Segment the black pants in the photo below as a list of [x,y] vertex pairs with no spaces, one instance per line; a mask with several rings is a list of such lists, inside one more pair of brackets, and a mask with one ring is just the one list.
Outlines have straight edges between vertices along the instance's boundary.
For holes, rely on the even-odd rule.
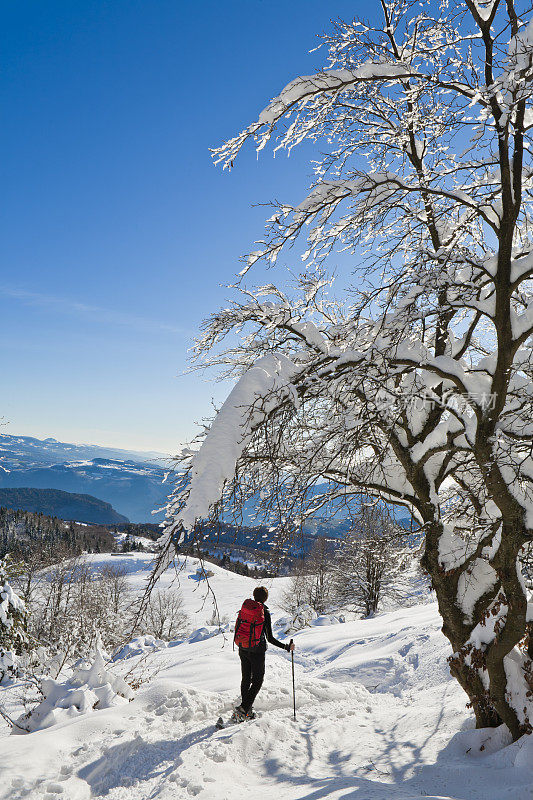
[[254,651],[239,648],[239,653],[241,664],[241,704],[243,709],[248,712],[252,706],[263,682],[265,669],[265,650]]

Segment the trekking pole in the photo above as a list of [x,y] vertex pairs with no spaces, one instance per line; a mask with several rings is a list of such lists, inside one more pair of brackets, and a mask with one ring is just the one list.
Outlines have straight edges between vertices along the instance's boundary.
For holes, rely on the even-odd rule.
[[[295,651],[291,650],[292,672],[293,697],[293,707],[294,721],[296,721],[296,716],[295,693],[295,685],[294,662],[294,652]],[[290,642],[291,646],[293,644],[293,640],[291,638]]]

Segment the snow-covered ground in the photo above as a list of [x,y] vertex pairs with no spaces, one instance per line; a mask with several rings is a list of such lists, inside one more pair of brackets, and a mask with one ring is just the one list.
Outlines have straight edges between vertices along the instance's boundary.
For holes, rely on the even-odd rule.
[[[205,800],[236,800],[246,796],[295,800],[413,800],[420,797],[465,800],[531,800],[533,796],[533,745],[528,738],[508,747],[499,732],[473,731],[472,715],[465,707],[466,698],[447,672],[448,645],[441,633],[435,604],[431,603],[390,612],[371,619],[332,624],[316,624],[294,635],[296,646],[297,721],[293,720],[290,655],[273,647],[268,650],[266,680],[255,706],[262,715],[255,721],[215,732],[213,724],[220,713],[227,716],[238,697],[239,657],[232,651],[231,638],[205,627],[213,612],[212,597],[197,574],[198,563],[191,559],[180,573],[180,589],[196,630],[190,638],[153,651],[143,664],[145,679],[131,703],[84,715],[30,735],[4,737],[0,742],[0,799],[39,799],[178,800],[195,796]],[[214,573],[210,581],[221,614],[232,618],[254,585],[251,579],[208,565]],[[126,566],[132,586],[141,590],[148,573],[148,554],[113,558]],[[275,579],[268,582],[271,592],[269,605],[275,618],[281,613],[276,603],[288,579]],[[94,556],[95,567],[110,556]],[[133,657],[122,661],[121,669],[137,660]],[[172,580],[170,571],[163,579],[164,587]]]

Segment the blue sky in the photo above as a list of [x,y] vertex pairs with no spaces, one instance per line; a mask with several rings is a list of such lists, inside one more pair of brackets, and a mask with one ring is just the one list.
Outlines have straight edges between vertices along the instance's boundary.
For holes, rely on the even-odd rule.
[[[100,0],[3,3],[1,32],[4,68],[1,85],[4,120],[0,130],[4,211],[0,222],[3,251],[0,284],[0,316],[4,393],[0,409],[6,432],[125,447],[171,452],[195,433],[195,423],[211,413],[211,398],[220,401],[228,387],[210,384],[198,374],[186,375],[187,351],[202,319],[224,302],[240,258],[262,234],[265,209],[252,206],[273,199],[300,201],[309,177],[309,149],[274,159],[265,151],[259,161],[250,147],[230,174],[213,166],[208,150],[242,129],[293,76],[321,68],[321,52],[309,53],[331,18],[368,14],[369,4],[354,0],[233,0],[197,2],[186,0]],[[274,277],[283,281],[283,262]]]

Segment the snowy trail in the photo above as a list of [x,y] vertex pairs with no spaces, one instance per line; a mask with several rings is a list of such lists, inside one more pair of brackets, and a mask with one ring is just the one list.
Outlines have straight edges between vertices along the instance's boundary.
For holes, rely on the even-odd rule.
[[[248,792],[257,798],[276,797],[292,800],[411,800],[422,797],[463,800],[533,800],[533,747],[522,742],[502,749],[496,732],[493,745],[486,731],[472,732],[473,720],[458,685],[450,679],[446,661],[450,648],[441,633],[435,604],[429,603],[363,620],[307,628],[296,634],[297,722],[292,721],[292,687],[289,655],[273,647],[268,650],[266,679],[255,706],[263,715],[255,721],[216,732],[213,725],[219,714],[228,715],[237,695],[240,675],[238,657],[221,635],[191,638],[155,652],[149,658],[150,669],[158,673],[139,688],[132,703],[78,717],[31,735],[0,738],[0,800],[89,800],[94,797],[109,800],[238,800]],[[252,581],[215,569],[218,597],[224,613],[232,613]],[[198,609],[198,594],[192,594],[193,581],[184,580],[185,602]],[[131,569],[135,581],[142,580],[139,569]],[[272,585],[273,604],[280,585]]]
[[[138,800],[200,797],[212,800],[229,800],[249,791],[260,797],[279,791],[284,798],[358,798],[368,800],[412,800],[423,793],[428,797],[486,798],[483,781],[476,792],[476,769],[464,756],[439,765],[438,753],[450,737],[442,717],[420,724],[420,710],[408,699],[385,694],[373,696],[361,686],[329,682],[309,676],[300,668],[298,722],[291,721],[291,694],[283,684],[286,678],[286,666],[278,658],[270,670],[271,687],[264,690],[263,705],[272,707],[261,719],[215,733],[212,723],[221,707],[221,696],[161,681],[119,714],[109,714],[82,746],[60,754],[61,768],[50,771],[48,780],[26,784],[4,796],[14,798],[71,798],[77,800],[101,796],[112,800]],[[442,786],[442,794],[428,791]],[[448,794],[453,783],[454,793]]]
[[[436,758],[451,736],[442,715],[421,721],[421,708],[408,697],[398,697],[388,692],[373,694],[359,684],[315,677],[317,655],[302,649],[297,660],[298,722],[292,722],[292,699],[289,681],[289,660],[282,654],[270,652],[267,679],[258,708],[268,709],[259,720],[215,733],[213,723],[220,710],[230,711],[231,695],[189,687],[171,679],[159,679],[128,706],[58,726],[63,745],[44,772],[48,780],[25,781],[2,796],[13,800],[68,797],[77,800],[99,797],[115,800],[148,800],[199,796],[208,800],[228,800],[249,789],[262,797],[277,789],[286,798],[317,800],[322,797],[411,800],[422,795],[464,798],[486,797],[482,792],[448,794],[451,779],[458,766],[452,762],[441,769]],[[31,737],[50,737],[50,730],[27,737],[7,740],[8,744],[32,745]],[[171,668],[172,673],[180,662],[186,665],[191,657],[185,652]],[[441,795],[428,792],[439,784],[448,790]],[[299,638],[311,638],[312,632],[304,632]],[[74,733],[74,746],[65,745]],[[466,762],[465,767],[471,775],[472,765]],[[339,647],[346,658],[346,646]],[[429,764],[418,773],[419,765]]]
[[[391,772],[396,748],[404,773],[406,769],[401,745],[392,746],[390,740],[406,709],[405,703],[394,697],[394,713],[388,697],[372,698],[366,690],[355,685],[329,685],[326,681],[310,678],[300,671],[298,721],[291,721],[291,693],[280,683],[286,671],[280,662],[269,671],[273,687],[264,691],[263,704],[272,707],[262,718],[245,725],[215,732],[212,724],[221,706],[219,695],[164,683],[146,693],[143,703],[136,701],[120,714],[112,713],[112,725],[101,722],[101,729],[84,744],[62,752],[60,770],[49,772],[49,779],[24,785],[9,795],[14,799],[28,796],[50,800],[61,795],[77,800],[93,797],[105,797],[111,800],[200,796],[215,800],[238,797],[237,790],[264,791],[282,785],[283,796],[290,798],[341,797],[346,789],[363,789],[372,798],[392,796],[409,799],[414,793],[397,794],[398,766]],[[376,746],[380,737],[384,740],[381,749]]]

